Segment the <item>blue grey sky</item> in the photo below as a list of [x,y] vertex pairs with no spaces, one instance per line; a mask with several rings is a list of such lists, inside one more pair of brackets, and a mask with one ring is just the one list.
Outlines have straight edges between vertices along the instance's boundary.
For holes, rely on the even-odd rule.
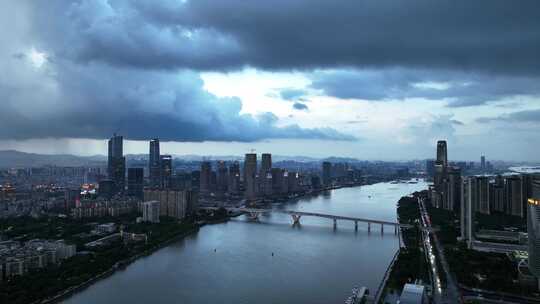
[[0,148],[42,153],[105,154],[105,138],[116,132],[127,137],[127,153],[145,153],[148,149],[147,139],[158,137],[164,142],[164,151],[173,154],[240,155],[252,149],[284,155],[327,156],[345,156],[366,159],[417,159],[433,157],[436,139],[448,139],[449,158],[472,161],[484,153],[489,159],[540,161],[540,81],[540,2],[520,0],[519,5],[502,0],[460,1],[437,1],[417,0],[402,2],[383,0],[348,1],[302,0],[251,1],[231,0],[214,1],[204,0],[101,0],[45,1],[7,0],[0,3],[0,101]]

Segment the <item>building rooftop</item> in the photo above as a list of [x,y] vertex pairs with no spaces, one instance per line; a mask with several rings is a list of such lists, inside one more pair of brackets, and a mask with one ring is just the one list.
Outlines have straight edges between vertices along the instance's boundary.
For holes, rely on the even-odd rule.
[[425,287],[423,285],[409,284],[405,284],[405,285],[402,292],[399,303],[402,304],[410,304],[423,303],[423,299],[425,291]]

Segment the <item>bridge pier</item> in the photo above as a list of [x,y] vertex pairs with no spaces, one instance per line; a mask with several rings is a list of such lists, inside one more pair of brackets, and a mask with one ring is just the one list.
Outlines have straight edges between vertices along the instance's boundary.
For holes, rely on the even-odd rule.
[[254,220],[255,220],[255,221],[259,219],[259,213],[257,212],[249,212],[248,217],[250,218],[248,219]]
[[358,221],[355,221],[355,231],[359,230],[358,229]]
[[368,233],[370,233],[371,228],[371,224],[369,221],[368,223]]
[[394,226],[394,232],[396,236],[398,233],[398,226],[396,226],[398,225]]
[[302,215],[292,214],[291,215],[293,221],[293,225],[297,225],[300,224],[300,220],[301,216]]
[[336,229],[337,227],[337,219],[334,218],[333,221],[333,228]]
[[385,233],[384,232],[384,224],[381,224],[381,234]]

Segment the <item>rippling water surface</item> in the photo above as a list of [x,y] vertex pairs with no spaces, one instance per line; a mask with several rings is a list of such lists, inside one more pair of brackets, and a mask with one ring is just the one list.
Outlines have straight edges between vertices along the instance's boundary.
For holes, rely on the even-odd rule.
[[[97,303],[328,303],[342,303],[354,285],[360,285],[375,290],[398,246],[398,239],[390,227],[381,235],[379,226],[373,225],[371,233],[367,233],[367,224],[359,224],[359,229],[356,233],[352,222],[339,222],[336,231],[332,227],[332,220],[306,217],[301,219],[301,226],[293,227],[289,216],[281,214],[261,215],[260,222],[252,222],[242,216],[222,224],[203,226],[200,231],[133,263],[126,268],[63,301],[70,304]],[[273,208],[305,211],[392,221],[396,221],[396,202],[402,196],[426,188],[424,181],[416,184],[398,184],[382,183],[361,187],[337,189],[321,195],[279,205]]]

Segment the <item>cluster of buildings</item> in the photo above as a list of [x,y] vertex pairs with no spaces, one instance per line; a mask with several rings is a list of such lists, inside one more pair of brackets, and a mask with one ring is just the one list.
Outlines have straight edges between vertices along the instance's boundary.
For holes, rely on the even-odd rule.
[[[108,178],[99,182],[98,196],[108,199],[122,197],[134,198],[138,200],[135,204],[131,203],[127,204],[125,211],[129,212],[134,209],[144,211],[143,202],[154,201],[159,202],[159,215],[182,219],[196,211],[198,201],[198,191],[191,187],[192,176],[184,174],[175,174],[172,155],[160,155],[160,144],[159,139],[154,139],[149,142],[148,178],[146,183],[144,167],[131,167],[126,169],[126,161],[123,151],[123,137],[115,134],[108,142]],[[105,204],[99,207],[109,208],[104,210],[99,209],[95,212],[109,212],[118,206],[118,201],[114,207],[110,207]],[[126,170],[127,172],[127,184],[126,181]]]
[[98,217],[116,217],[133,212],[137,211],[137,204],[139,200],[128,197],[123,198],[117,198],[112,200],[96,199],[90,199],[77,201],[76,205],[71,210],[71,216],[76,219]]
[[15,275],[24,275],[30,270],[43,268],[53,264],[58,264],[61,260],[69,258],[76,254],[76,246],[67,244],[63,240],[51,241],[36,239],[28,241],[24,244],[14,241],[8,241],[0,242],[0,281]]
[[[159,211],[159,215],[182,219],[189,215],[193,214],[197,210],[198,202],[198,193],[191,190],[183,190],[179,191],[173,190],[158,190],[160,189],[153,190],[149,189],[144,191],[144,202],[149,202],[151,201],[158,202]],[[142,204],[139,203],[138,211],[143,211]]]
[[224,161],[216,161],[216,170],[213,170],[211,161],[203,161],[201,164],[199,188],[201,195],[224,194],[228,194],[232,196],[241,196],[243,192],[245,199],[253,200],[258,198],[287,196],[287,195],[301,191],[301,181],[299,172],[273,167],[272,164],[272,156],[268,153],[263,153],[260,165],[258,167],[257,154],[253,153],[249,153],[245,155],[242,172],[239,161],[235,161],[228,164]]
[[[460,220],[461,240],[466,241],[470,248],[474,249],[475,239],[481,235],[486,235],[491,239],[511,240],[515,239],[519,242],[526,238],[528,243],[528,267],[537,280],[540,279],[540,174],[529,173],[501,175],[478,175],[462,176],[460,168],[449,164],[447,158],[447,146],[446,141],[437,141],[437,158],[434,165],[434,171],[433,184],[428,191],[433,207],[446,209],[460,214]],[[527,221],[527,235],[524,239],[518,232],[494,231],[475,231],[475,215],[478,213],[487,215],[500,214],[521,218]],[[489,165],[485,162],[485,157],[481,157],[481,166],[487,169]],[[502,245],[510,248],[514,248],[510,245]]]
[[349,183],[357,183],[362,181],[362,170],[353,167],[346,163],[332,163],[328,161],[322,162],[321,178],[321,182],[324,187],[328,187],[336,183],[338,184]]

